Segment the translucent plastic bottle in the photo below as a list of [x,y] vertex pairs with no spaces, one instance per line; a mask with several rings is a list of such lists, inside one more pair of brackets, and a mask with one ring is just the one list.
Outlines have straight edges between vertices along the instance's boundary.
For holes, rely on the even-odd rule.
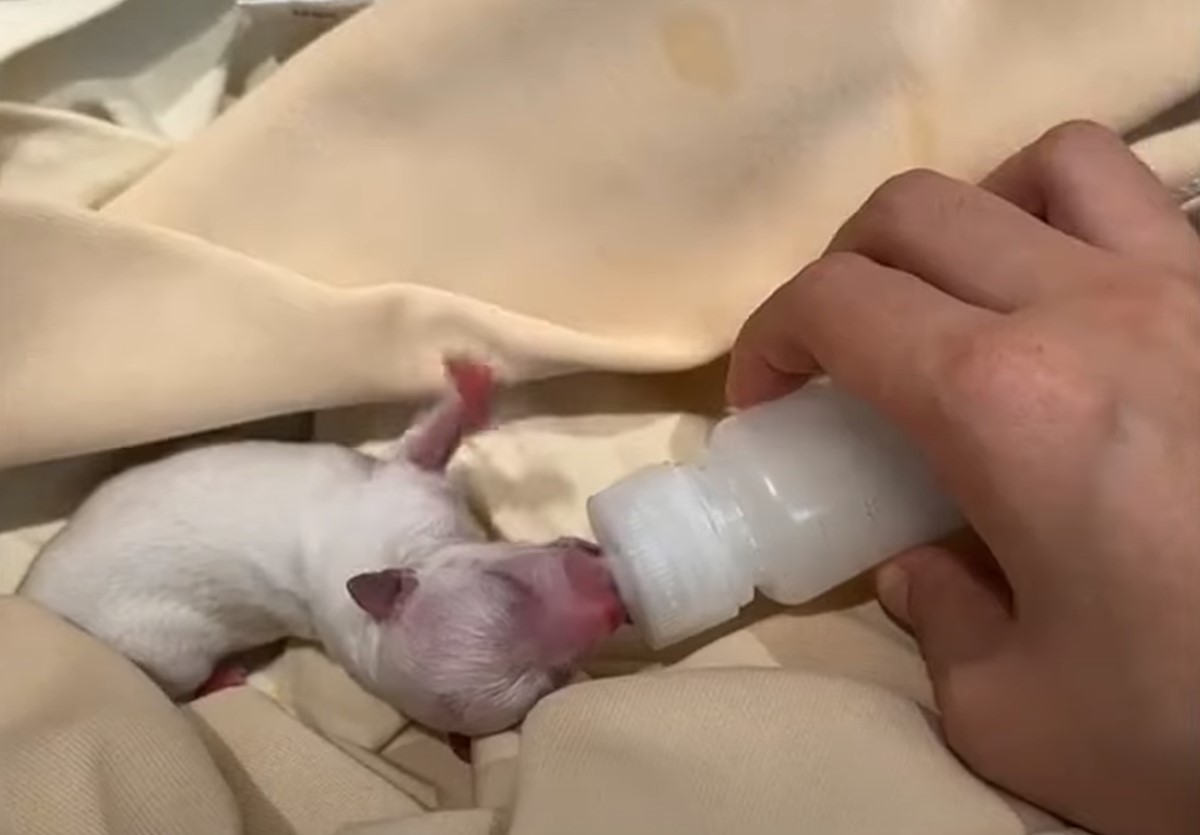
[[760,405],[720,422],[713,432],[707,459],[700,465],[661,465],[637,472],[592,497],[587,508],[597,540],[608,556],[619,589],[635,624],[653,648],[669,645],[731,618],[753,598],[755,589],[783,604],[800,604],[906,548],[936,539],[963,524],[955,506],[937,487],[918,453],[900,433],[866,405],[820,379],[775,402]]

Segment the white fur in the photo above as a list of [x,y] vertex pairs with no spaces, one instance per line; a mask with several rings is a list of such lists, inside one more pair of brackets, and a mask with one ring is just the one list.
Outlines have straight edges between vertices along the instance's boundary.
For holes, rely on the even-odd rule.
[[[488,542],[443,472],[423,469],[410,461],[403,443],[394,459],[378,460],[335,445],[244,442],[193,450],[127,471],[102,485],[40,554],[19,592],[62,615],[135,661],[174,698],[190,697],[226,656],[288,637],[316,640],[366,688],[411,717],[437,729],[473,734],[497,731],[516,723],[541,696],[565,682],[572,665],[611,629],[616,593],[604,585],[583,593],[568,579],[567,564],[594,566],[589,549],[570,539],[539,546]],[[412,568],[417,581],[377,621],[360,608],[347,590],[348,579],[390,568]],[[421,424],[407,438],[423,444]]]
[[348,595],[344,584],[354,574],[386,567],[417,566],[448,544],[481,541],[483,536],[442,474],[424,472],[402,461],[379,462],[348,449],[332,445],[243,442],[194,450],[127,471],[103,485],[44,549],[19,592],[56,611],[137,662],[175,698],[193,693],[223,656],[289,636],[318,640],[352,672],[369,672],[375,625]]

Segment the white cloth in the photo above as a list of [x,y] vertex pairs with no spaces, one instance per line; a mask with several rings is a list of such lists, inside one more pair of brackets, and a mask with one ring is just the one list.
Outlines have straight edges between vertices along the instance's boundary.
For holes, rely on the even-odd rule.
[[229,49],[237,32],[238,15],[233,0],[129,0],[91,3],[87,13],[62,3],[36,4],[18,0],[18,9],[8,10],[0,3],[0,31],[6,13],[14,19],[19,37],[0,35],[0,58],[9,55],[0,70],[0,99],[95,115],[121,126],[174,139],[187,138],[209,123],[221,108],[226,87]]

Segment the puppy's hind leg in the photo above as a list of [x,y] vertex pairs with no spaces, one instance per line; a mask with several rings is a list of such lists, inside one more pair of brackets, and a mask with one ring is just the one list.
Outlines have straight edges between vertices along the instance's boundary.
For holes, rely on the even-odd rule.
[[211,674],[222,653],[222,641],[213,626],[203,616],[167,602],[142,602],[141,617],[135,620],[108,624],[93,633],[132,661],[175,701],[184,701],[192,697]]
[[140,657],[130,654],[130,658],[174,701],[183,702],[192,698],[212,674],[213,664],[206,656],[191,654],[180,654],[172,657],[156,652],[149,656]]
[[422,469],[436,472],[443,470],[463,439],[470,433],[486,426],[490,419],[495,383],[492,371],[488,366],[468,359],[448,359],[445,364],[447,374],[454,388],[428,413],[406,432],[401,441],[399,454]]

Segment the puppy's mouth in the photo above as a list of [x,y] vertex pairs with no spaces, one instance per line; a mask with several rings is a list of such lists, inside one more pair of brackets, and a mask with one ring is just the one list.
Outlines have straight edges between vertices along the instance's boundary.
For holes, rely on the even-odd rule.
[[599,549],[566,555],[563,567],[572,594],[583,610],[594,611],[609,633],[614,631],[623,624],[630,622],[627,610],[620,598],[614,579]]

